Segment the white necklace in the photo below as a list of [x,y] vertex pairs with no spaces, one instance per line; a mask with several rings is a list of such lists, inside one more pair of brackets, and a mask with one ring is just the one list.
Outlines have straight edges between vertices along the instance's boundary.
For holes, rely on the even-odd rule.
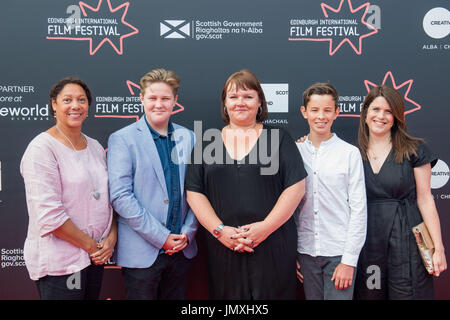
[[[99,200],[100,196],[100,192],[96,189],[98,189],[94,184],[92,176],[90,171],[84,165],[82,161],[81,164],[84,167],[88,174],[92,189],[92,197],[93,195],[94,199]],[[70,139],[59,129],[58,125],[55,125],[55,126],[57,130],[70,144],[73,149],[73,150],[77,151],[74,146]],[[86,147],[88,156],[88,162],[89,160],[89,151],[88,144],[87,140],[83,134],[82,135],[86,143]]]

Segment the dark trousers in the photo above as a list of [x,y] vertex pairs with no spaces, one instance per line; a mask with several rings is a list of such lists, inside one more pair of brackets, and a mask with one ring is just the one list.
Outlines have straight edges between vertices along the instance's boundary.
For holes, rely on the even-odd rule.
[[50,276],[50,275],[43,277],[36,281],[37,287],[41,300],[98,300],[101,288],[103,276],[103,266],[91,265],[78,272],[72,274],[60,276]]
[[336,289],[333,281],[331,281],[334,272],[337,266],[340,264],[342,256],[328,257],[321,256],[315,257],[305,254],[298,253],[298,259],[300,266],[300,271],[304,277],[303,285],[306,299],[309,300],[352,300],[353,296],[356,273],[356,267],[353,274],[352,286],[351,286],[344,290],[340,290]]
[[122,273],[124,277],[127,300],[184,300],[186,296],[187,278],[190,262],[181,251],[170,256],[166,254],[160,254],[157,258],[153,265],[148,268],[122,268]]

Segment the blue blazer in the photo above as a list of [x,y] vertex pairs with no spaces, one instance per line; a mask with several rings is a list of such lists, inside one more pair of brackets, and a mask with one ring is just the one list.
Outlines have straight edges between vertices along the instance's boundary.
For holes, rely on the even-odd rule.
[[[143,115],[140,120],[115,132],[109,137],[107,154],[110,200],[114,209],[118,214],[118,239],[116,249],[116,261],[119,266],[134,268],[143,268],[150,267],[155,261],[170,232],[165,226],[169,207],[168,196],[163,170],[155,143]],[[194,135],[192,131],[173,123],[176,153],[172,152],[172,159],[177,159],[179,165],[180,187],[182,191],[182,226],[181,233],[185,233],[189,240],[189,245],[182,251],[187,258],[193,258],[197,253],[197,246],[194,237],[198,227],[198,222],[194,214],[187,204],[184,189],[184,185],[186,166],[189,160],[191,151],[194,145]]]

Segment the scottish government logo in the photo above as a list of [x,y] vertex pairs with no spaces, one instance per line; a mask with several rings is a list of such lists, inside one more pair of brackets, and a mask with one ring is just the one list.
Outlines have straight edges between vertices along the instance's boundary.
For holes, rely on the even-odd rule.
[[191,37],[191,22],[184,20],[165,20],[160,23],[160,36],[161,36],[167,39],[185,39]]
[[264,32],[263,21],[232,21],[228,20],[202,19],[188,19],[190,20],[185,19],[179,19],[161,20],[159,33],[161,38],[168,39],[193,39],[198,41],[205,40],[223,40],[233,38],[243,38],[260,37]]

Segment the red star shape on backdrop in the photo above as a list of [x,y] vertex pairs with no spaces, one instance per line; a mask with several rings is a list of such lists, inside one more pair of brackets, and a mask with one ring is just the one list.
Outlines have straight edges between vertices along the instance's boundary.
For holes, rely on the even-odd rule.
[[[421,106],[416,102],[410,98],[409,99],[409,95],[413,83],[413,79],[408,80],[398,85],[396,83],[393,75],[391,71],[388,71],[385,75],[381,84],[382,85],[387,85],[391,86],[395,89],[402,95],[405,102],[405,115],[420,110]],[[368,80],[363,80],[368,93],[372,88],[377,86],[376,84]]]
[[[366,3],[362,5],[355,9],[353,9],[352,5],[351,0],[347,0],[347,4],[346,9],[353,14],[360,12],[361,16],[360,22],[367,27],[372,30],[364,34],[359,36],[359,40],[357,46],[347,37],[340,41],[337,46],[333,49],[333,38],[325,39],[330,42],[329,50],[329,54],[332,55],[345,43],[347,42],[358,55],[361,55],[362,51],[362,39],[370,36],[378,32],[376,28],[364,21],[370,3]],[[325,3],[321,3],[322,10],[325,17],[329,19],[329,13],[326,11],[329,10],[334,13],[340,13],[343,7],[345,0],[341,0],[339,7],[335,9]]]
[[[93,40],[94,39],[90,38],[90,54],[92,55],[96,53],[99,48],[104,44],[102,43],[108,42],[119,55],[123,55],[123,39],[131,36],[140,32],[133,26],[124,20],[127,13],[129,6],[129,2],[124,3],[115,8],[112,7],[110,0],[107,0],[109,10],[112,14],[116,12],[123,8],[124,8],[123,13],[121,17],[121,23],[134,30],[126,34],[121,35],[119,40],[120,44],[118,49],[116,46],[108,37],[104,38],[93,50],[92,45]],[[86,8],[94,12],[98,12],[102,4],[103,0],[99,0],[97,7],[98,8],[94,8],[88,5],[81,1],[79,2],[80,8],[86,18],[87,14],[85,9]]]
[[[47,39],[66,40],[85,41],[89,41],[90,47],[89,55],[94,55],[101,47],[105,42],[109,43],[112,47],[119,55],[123,55],[123,39],[131,36],[137,34],[139,30],[124,20],[128,11],[129,6],[129,2],[124,3],[120,5],[115,8],[112,7],[110,0],[106,0],[109,11],[112,15],[122,9],[123,11],[122,15],[120,18],[120,20],[123,25],[132,29],[132,31],[124,34],[120,36],[118,47],[107,35],[100,41],[91,37],[47,37]],[[99,0],[97,7],[95,8],[81,1],[79,3],[80,8],[84,16],[84,17],[88,17],[86,10],[87,9],[91,11],[91,14],[98,13],[103,4],[103,0]],[[95,48],[93,44],[96,41]]]

